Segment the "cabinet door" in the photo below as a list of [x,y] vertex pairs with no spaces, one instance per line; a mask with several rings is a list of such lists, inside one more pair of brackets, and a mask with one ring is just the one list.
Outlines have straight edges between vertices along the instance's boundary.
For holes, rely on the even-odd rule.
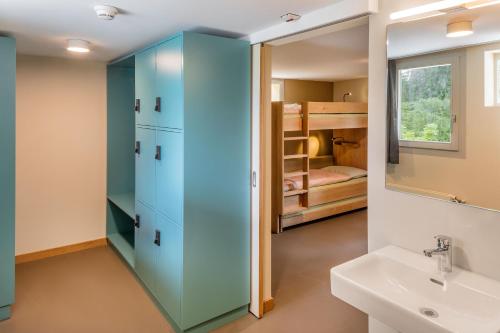
[[138,112],[136,112],[136,124],[143,125],[156,125],[155,120],[156,120],[155,103],[155,93],[156,61],[156,48],[151,48],[140,53],[135,56],[135,89],[136,99],[140,99],[140,107]]
[[[16,48],[15,39],[8,37],[0,37],[0,112],[1,116],[0,125],[0,154],[1,158],[0,175],[0,307],[8,306],[14,302],[15,261],[14,244],[15,237],[14,233],[15,227],[15,192],[16,188],[15,183],[15,152],[16,148],[15,139],[16,135],[15,132],[16,128],[15,123],[16,109],[15,105],[16,95]],[[7,315],[7,308],[2,311],[0,309],[0,320],[6,319]]]
[[156,143],[156,135],[155,130],[136,127],[136,144],[139,151],[136,154],[136,170],[135,179],[136,199],[142,203],[154,208],[156,195],[155,190],[155,165]]
[[156,207],[157,211],[164,215],[178,225],[182,225],[183,191],[183,134],[179,133],[164,131],[157,131],[157,143],[161,148],[161,160],[156,161],[156,170],[157,192],[156,199],[157,197]]
[[155,214],[151,209],[136,201],[136,213],[139,218],[139,224],[135,229],[135,268],[138,275],[153,294],[156,289],[156,276],[158,253],[158,247],[154,244],[155,234]]
[[161,243],[159,249],[157,272],[157,292],[156,296],[158,300],[174,320],[180,322],[180,294],[182,242],[181,229],[163,216],[157,215],[157,227],[161,234]]
[[160,97],[161,106],[160,111],[157,115],[157,125],[161,127],[183,129],[183,89],[182,66],[182,38],[178,37],[163,43],[157,47],[156,93],[156,97]]

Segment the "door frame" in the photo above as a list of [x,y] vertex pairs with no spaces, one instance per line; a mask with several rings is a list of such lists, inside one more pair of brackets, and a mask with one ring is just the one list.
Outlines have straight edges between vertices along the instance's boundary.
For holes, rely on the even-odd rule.
[[[332,32],[338,29],[338,25],[348,26],[358,19],[364,19],[378,12],[378,0],[364,0],[365,6],[354,13],[347,13],[337,10],[333,16],[331,10],[335,4],[307,15],[309,24],[301,25],[302,30],[298,31],[296,27],[291,26],[287,29],[282,23],[275,28],[270,28],[267,34],[258,34],[250,37],[252,45],[252,120],[251,140],[252,150],[251,163],[252,168],[251,213],[251,292],[249,311],[257,318],[261,318],[274,307],[274,300],[271,293],[271,217],[271,141],[266,142],[272,138],[271,127],[271,89],[272,75],[271,71],[272,51],[272,45],[279,45],[286,40],[291,41],[297,41],[302,35],[303,39],[319,34]],[[315,15],[324,19],[323,13],[331,13],[329,22],[314,19]]]
[[269,302],[269,297],[266,299],[266,292],[270,295],[270,291],[266,291],[266,278],[270,271],[270,232],[266,232],[270,229],[270,210],[271,186],[268,180],[270,176],[270,171],[271,146],[266,144],[271,132],[270,122],[271,96],[271,46],[260,43],[252,45],[252,163],[252,190],[251,197],[252,203],[251,207],[252,213],[251,221],[252,227],[251,272],[251,295],[250,312],[260,319],[269,307],[264,305]]

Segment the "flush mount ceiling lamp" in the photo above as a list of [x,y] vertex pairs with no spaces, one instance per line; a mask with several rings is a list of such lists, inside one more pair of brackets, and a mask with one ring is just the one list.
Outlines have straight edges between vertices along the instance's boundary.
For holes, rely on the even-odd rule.
[[434,16],[443,15],[452,12],[456,12],[500,4],[500,0],[477,0],[473,1],[469,0],[443,0],[423,5],[392,13],[389,17],[393,20],[413,20],[426,18]]
[[118,13],[118,9],[112,6],[106,5],[96,5],[95,7],[94,5],[94,10],[96,13],[98,18],[105,20],[112,20]]
[[450,38],[462,37],[471,35],[474,33],[472,23],[472,21],[459,21],[461,22],[456,22],[448,24],[447,28],[447,32],[446,36]]
[[75,39],[70,39],[72,40],[68,40],[66,49],[71,52],[80,53],[88,53],[90,50],[90,44],[88,41]]

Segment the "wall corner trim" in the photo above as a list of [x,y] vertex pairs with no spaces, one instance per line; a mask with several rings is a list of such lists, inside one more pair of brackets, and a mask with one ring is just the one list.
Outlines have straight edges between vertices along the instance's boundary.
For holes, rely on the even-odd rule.
[[274,300],[274,298],[271,298],[264,301],[263,314],[264,312],[264,314],[269,312],[274,309],[275,305]]
[[100,247],[107,246],[107,238],[102,238],[94,240],[64,246],[30,253],[25,254],[17,255],[15,259],[16,264],[26,263],[61,255],[66,254],[77,252],[89,249]]

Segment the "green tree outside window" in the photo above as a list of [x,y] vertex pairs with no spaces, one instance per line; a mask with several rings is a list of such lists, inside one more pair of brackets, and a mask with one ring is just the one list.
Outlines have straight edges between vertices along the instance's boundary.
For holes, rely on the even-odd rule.
[[444,65],[418,68],[404,69],[399,71],[400,79],[400,139],[408,141],[437,142],[447,143],[451,142],[451,124],[452,66],[448,64]]

